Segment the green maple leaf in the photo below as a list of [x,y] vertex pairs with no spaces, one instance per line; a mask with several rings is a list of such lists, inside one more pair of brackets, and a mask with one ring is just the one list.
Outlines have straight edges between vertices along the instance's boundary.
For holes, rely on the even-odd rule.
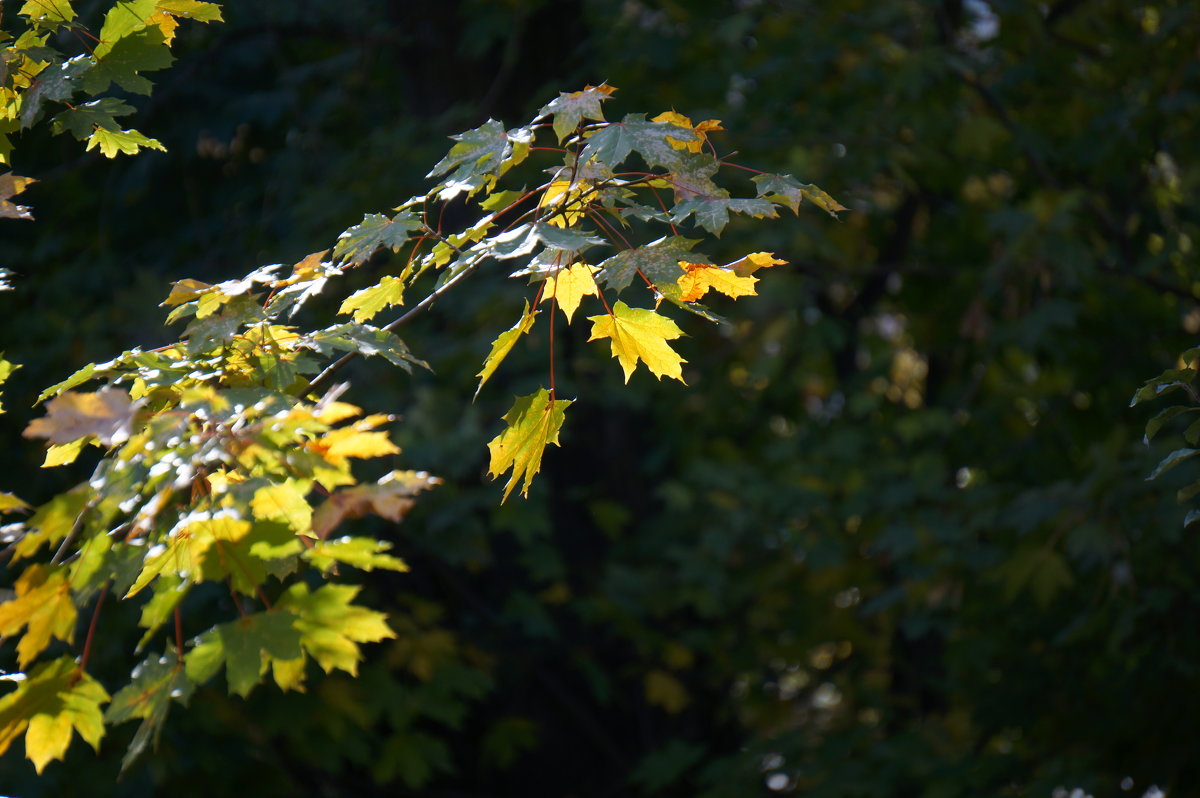
[[376,569],[406,572],[410,569],[404,561],[386,552],[392,549],[390,542],[363,537],[353,537],[347,536],[331,541],[320,541],[304,551],[303,557],[322,571],[327,571],[337,563],[341,563],[366,571],[372,571]]
[[15,739],[24,731],[26,754],[39,774],[50,761],[63,758],[75,731],[96,750],[104,734],[103,714],[99,706],[109,700],[108,694],[96,680],[78,668],[72,657],[63,657],[38,667],[12,692],[0,699],[0,754],[6,751]]
[[69,23],[76,18],[76,13],[71,4],[71,0],[26,0],[17,13],[40,27],[53,28]]
[[88,138],[97,127],[112,131],[120,131],[120,125],[115,121],[115,117],[131,114],[136,109],[123,101],[113,97],[106,97],[81,104],[58,114],[51,120],[52,133],[59,134],[68,132],[80,141]]
[[539,112],[539,118],[553,114],[553,129],[560,143],[576,129],[583,118],[600,121],[605,121],[601,105],[616,90],[603,84],[599,87],[589,86],[581,91],[567,93],[563,92],[555,99],[543,106]]
[[353,264],[365,263],[379,248],[386,247],[397,253],[408,240],[410,232],[422,227],[422,223],[411,210],[406,209],[390,218],[381,213],[365,214],[362,222],[346,230],[339,236],[333,251],[333,258]]
[[538,311],[531,309],[527,300],[522,315],[514,326],[501,334],[496,338],[488,355],[485,359],[482,370],[475,376],[481,377],[475,393],[475,397],[490,377],[515,346],[518,339],[529,332],[532,328]]
[[585,163],[593,158],[612,167],[624,161],[635,150],[651,168],[658,166],[672,169],[684,161],[686,152],[672,145],[672,141],[683,142],[698,140],[698,135],[691,130],[666,122],[647,121],[644,114],[629,114],[619,123],[611,123],[591,136],[579,159]]
[[789,174],[761,174],[751,179],[757,186],[758,196],[790,208],[797,213],[802,200],[806,199],[836,218],[837,212],[847,210],[822,189],[812,184],[802,184]]
[[339,669],[356,676],[358,664],[362,658],[359,644],[375,642],[396,637],[386,622],[386,615],[351,603],[360,590],[359,586],[325,584],[312,593],[304,583],[297,583],[290,588],[279,601],[279,608],[292,614],[302,649],[326,672]]
[[731,199],[727,197],[711,197],[707,196],[688,199],[676,204],[672,210],[671,222],[678,224],[694,213],[696,223],[709,232],[719,237],[724,228],[729,223],[729,212],[741,213],[759,218],[775,218],[777,214],[772,203],[764,199]]
[[534,134],[527,128],[518,128],[507,132],[499,121],[490,119],[479,127],[450,137],[457,142],[426,177],[434,178],[449,174],[448,178],[439,185],[442,189],[439,195],[442,200],[451,199],[463,190],[472,195],[479,189],[492,184],[509,169],[527,158]]
[[368,321],[386,308],[403,304],[404,283],[400,279],[390,276],[383,276],[378,284],[359,290],[344,300],[338,310],[339,314],[351,313],[354,321],[360,323]]
[[691,251],[698,241],[677,236],[663,237],[649,244],[620,252],[599,264],[601,271],[596,275],[599,281],[619,292],[629,285],[639,270],[654,284],[659,285],[675,283],[683,273],[680,261],[708,263],[708,259],[703,255]]
[[503,418],[507,425],[506,429],[488,444],[490,453],[489,474],[494,480],[510,469],[512,473],[505,487],[502,502],[506,500],[523,476],[522,495],[527,497],[532,478],[539,470],[545,447],[550,444],[558,445],[558,435],[565,417],[565,410],[574,400],[552,400],[549,391],[543,388],[531,395],[516,398],[512,408]]
[[92,68],[83,73],[81,86],[85,92],[94,96],[106,91],[111,83],[115,83],[125,90],[135,93],[149,95],[152,86],[151,82],[139,73],[164,69],[174,61],[163,33],[158,27],[148,27],[113,40],[110,45],[104,41],[96,49],[96,60]]
[[186,675],[185,671],[175,654],[168,648],[168,653],[161,656],[151,656],[134,669],[131,682],[116,693],[104,714],[105,723],[115,724],[134,719],[142,720],[122,760],[121,770],[122,774],[151,742],[156,743],[173,700],[186,705],[196,686]]
[[411,373],[411,364],[430,369],[426,362],[414,356],[403,341],[390,331],[364,324],[344,323],[318,331],[308,336],[297,345],[307,347],[327,356],[336,351],[353,351],[365,356],[379,356]]
[[250,504],[252,510],[256,518],[267,521],[278,521],[285,524],[296,534],[311,534],[312,508],[306,500],[302,491],[290,482],[264,486],[256,490]]
[[0,604],[0,637],[12,637],[25,630],[17,645],[18,663],[23,668],[46,648],[54,638],[70,643],[73,637],[77,614],[77,610],[72,599],[65,569],[51,569],[35,564],[27,568],[15,584],[15,597]]
[[245,697],[260,680],[271,660],[292,660],[301,656],[301,633],[296,624],[297,616],[278,606],[273,610],[244,616],[234,621],[219,625],[203,634],[185,658],[186,677],[198,685],[208,681],[224,663],[230,691]]

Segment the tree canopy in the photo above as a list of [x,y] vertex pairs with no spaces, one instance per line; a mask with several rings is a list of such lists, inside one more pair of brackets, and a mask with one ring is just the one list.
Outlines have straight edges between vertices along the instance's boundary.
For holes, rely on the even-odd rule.
[[[4,326],[7,473],[1,488],[38,507],[37,523],[7,505],[6,521],[62,531],[36,558],[11,539],[0,623],[4,672],[45,659],[5,696],[71,696],[64,710],[18,733],[53,742],[31,764],[11,738],[0,781],[12,795],[214,793],[369,795],[1051,795],[1055,789],[1184,793],[1196,782],[1194,673],[1200,652],[1186,631],[1199,584],[1194,526],[1197,297],[1194,196],[1200,13],[1190,2],[713,3],[523,2],[225,4],[219,19],[200,2],[151,3],[163,17],[113,15],[105,50],[105,12],[58,1],[58,18],[20,5],[40,40],[4,63],[13,93],[44,86],[37,110],[7,118],[14,182],[0,185],[35,221],[1,220],[0,265],[12,270]],[[51,613],[68,590],[101,592],[108,577],[80,555],[69,585],[46,563],[88,503],[99,448],[44,471],[45,439],[59,449],[88,434],[109,449],[137,440],[137,401],[185,410],[151,432],[164,440],[216,429],[267,452],[304,427],[308,472],[262,472],[243,488],[254,523],[212,512],[140,566],[123,593],[154,595],[149,603],[81,597],[79,617]],[[225,389],[241,372],[282,391],[323,379],[304,360],[362,353],[317,387],[350,382],[341,400],[257,407],[241,428],[217,395],[172,392],[220,350]],[[226,547],[262,565],[319,523],[339,531],[298,555],[318,573],[259,601],[255,574],[224,566]],[[297,344],[281,314],[255,342],[228,326],[261,311],[269,293],[323,322]],[[486,257],[531,271],[482,270],[394,330],[386,324],[420,300],[409,278],[450,280]],[[231,583],[188,594],[186,641],[176,638],[168,580],[208,570]],[[338,488],[353,458],[383,463],[368,481]],[[146,627],[164,629],[133,663],[128,652]],[[195,691],[180,679],[174,651],[186,647]],[[586,172],[628,158],[641,175]],[[153,448],[130,454],[152,484]],[[88,67],[86,97],[63,92]],[[325,505],[303,499],[320,482],[332,495]],[[38,396],[91,362],[81,381]],[[434,196],[438,217],[404,199]],[[117,778],[129,745],[147,749]],[[159,717],[173,691],[188,704]],[[337,276],[339,292],[305,290]]]

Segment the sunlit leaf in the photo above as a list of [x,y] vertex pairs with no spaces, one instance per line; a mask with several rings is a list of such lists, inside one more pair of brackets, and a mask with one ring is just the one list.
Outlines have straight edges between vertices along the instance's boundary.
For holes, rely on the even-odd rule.
[[502,501],[507,499],[519,481],[523,478],[522,495],[526,496],[534,475],[539,471],[544,448],[550,444],[558,445],[558,435],[564,420],[566,408],[575,400],[552,399],[547,389],[541,389],[533,394],[517,398],[509,412],[505,415],[506,429],[488,444],[490,453],[489,474],[495,480],[511,468],[512,473],[505,487]]
[[588,318],[594,323],[589,341],[609,339],[613,356],[619,359],[627,383],[640,359],[657,378],[666,376],[683,382],[681,365],[685,362],[665,341],[680,337],[683,333],[673,321],[650,310],[633,308],[618,300],[612,307],[612,312]]

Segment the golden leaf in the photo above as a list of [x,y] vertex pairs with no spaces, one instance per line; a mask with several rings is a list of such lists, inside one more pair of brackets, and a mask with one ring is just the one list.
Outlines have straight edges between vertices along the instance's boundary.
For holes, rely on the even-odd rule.
[[548,301],[553,296],[564,313],[569,323],[578,308],[583,296],[598,296],[598,289],[594,275],[600,269],[581,263],[577,263],[546,278],[542,302]]
[[485,360],[481,371],[476,376],[480,376],[480,382],[476,390],[476,397],[484,384],[514,347],[518,339],[523,335],[528,333],[532,327],[538,311],[532,309],[526,301],[522,316],[513,327],[499,335],[492,344],[492,348]]
[[52,570],[36,564],[29,566],[15,583],[16,597],[0,604],[0,636],[9,637],[17,635],[23,627],[26,631],[17,644],[18,664],[23,668],[48,646],[52,638],[71,643],[77,616],[77,610],[70,594],[70,589],[65,570]]
[[494,479],[512,468],[512,474],[506,484],[502,501],[506,500],[523,476],[522,495],[526,496],[534,475],[538,472],[545,447],[551,443],[558,445],[558,435],[565,417],[565,410],[574,400],[552,400],[549,391],[543,388],[531,395],[517,398],[509,412],[505,415],[506,429],[488,444],[490,454],[489,475]]
[[755,285],[758,278],[737,275],[734,271],[716,266],[680,261],[679,265],[686,271],[677,281],[682,293],[680,299],[684,302],[698,301],[711,288],[732,298],[744,296],[756,295]]
[[613,356],[618,358],[628,383],[639,359],[644,362],[649,370],[659,378],[666,376],[683,382],[681,364],[685,362],[665,341],[681,337],[683,333],[673,321],[650,310],[630,307],[618,300],[613,306],[611,314],[604,314],[587,318],[594,323],[589,341],[610,338]]

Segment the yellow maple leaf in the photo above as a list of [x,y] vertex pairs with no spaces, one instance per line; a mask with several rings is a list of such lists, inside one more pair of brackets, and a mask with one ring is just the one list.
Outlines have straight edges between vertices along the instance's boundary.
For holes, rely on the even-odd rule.
[[586,204],[583,200],[584,195],[591,189],[590,185],[584,182],[555,180],[548,185],[539,200],[539,210],[557,211],[549,214],[545,220],[551,225],[566,228],[574,226],[583,216]]
[[265,486],[256,491],[251,501],[251,508],[256,518],[263,520],[283,522],[297,534],[307,535],[311,534],[312,509],[304,497],[304,491],[289,483]]
[[757,252],[749,254],[735,262],[728,264],[725,268],[732,269],[738,276],[745,277],[762,268],[768,268],[778,265],[785,265],[788,261],[775,258],[773,253],[767,252]]
[[22,669],[48,646],[53,637],[68,643],[72,640],[78,612],[70,594],[70,588],[65,570],[52,570],[36,564],[28,567],[14,585],[16,597],[0,604],[0,636],[9,637],[17,635],[23,627],[25,632],[17,645],[18,663]]
[[344,464],[349,457],[364,459],[400,453],[400,449],[390,441],[386,432],[371,431],[374,427],[391,420],[390,416],[382,414],[372,414],[349,426],[333,430],[306,444],[309,449],[318,453],[329,463],[336,466]]
[[96,750],[104,734],[104,720],[100,705],[110,700],[109,696],[102,686],[88,674],[77,667],[71,657],[63,657],[40,666],[14,691],[0,699],[0,755],[24,732],[26,755],[40,774],[48,762],[62,758],[68,749],[74,730]]
[[476,397],[482,387],[515,346],[518,339],[531,330],[538,311],[532,309],[526,300],[522,316],[514,326],[501,334],[496,338],[488,355],[485,359],[482,370],[475,376],[481,377],[475,393]]
[[659,378],[666,376],[683,382],[681,364],[686,362],[665,341],[681,337],[683,333],[673,321],[650,310],[630,307],[618,300],[613,306],[611,314],[603,314],[587,318],[594,323],[589,341],[610,338],[613,356],[618,358],[625,375],[625,382],[629,381],[639,359]]
[[512,473],[505,487],[502,502],[508,498],[519,480],[523,477],[522,495],[527,497],[532,478],[539,470],[544,449],[550,443],[558,445],[558,435],[565,417],[565,410],[574,401],[552,399],[549,391],[543,388],[531,395],[517,398],[509,412],[503,417],[507,425],[506,429],[488,444],[490,454],[489,475],[495,479],[511,468]]
[[693,140],[680,140],[671,137],[667,137],[672,147],[696,153],[700,153],[707,140],[707,133],[711,131],[723,130],[720,120],[706,120],[694,125],[689,117],[673,111],[667,111],[653,117],[651,121],[658,122],[665,122],[691,130],[697,137]]
[[563,310],[569,323],[578,308],[583,296],[598,296],[598,289],[594,275],[600,269],[581,263],[576,263],[565,269],[560,270],[546,279],[542,302],[555,298],[559,307]]
[[679,265],[685,270],[677,281],[682,293],[679,301],[688,302],[698,301],[711,288],[732,298],[744,296],[756,295],[755,285],[758,278],[746,276],[740,276],[730,269],[711,265],[680,261]]

